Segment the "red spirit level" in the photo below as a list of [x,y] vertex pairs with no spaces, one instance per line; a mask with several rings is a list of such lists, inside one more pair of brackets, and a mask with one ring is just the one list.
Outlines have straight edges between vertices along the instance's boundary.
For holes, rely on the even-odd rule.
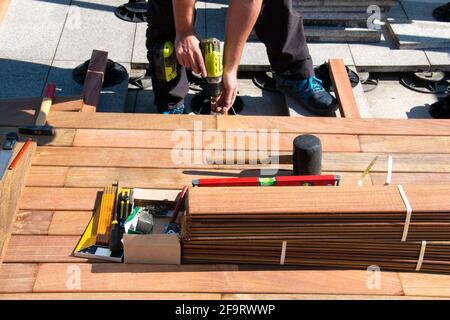
[[340,181],[340,176],[332,175],[317,175],[315,176],[287,176],[265,177],[254,177],[232,178],[203,179],[193,180],[192,183],[194,187],[222,187],[245,186],[338,186]]

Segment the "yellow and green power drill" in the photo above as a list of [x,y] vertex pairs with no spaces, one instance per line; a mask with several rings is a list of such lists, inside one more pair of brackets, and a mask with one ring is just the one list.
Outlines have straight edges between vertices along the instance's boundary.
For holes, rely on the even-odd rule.
[[[220,42],[217,38],[209,38],[201,41],[201,47],[205,63],[207,74],[206,80],[208,84],[209,91],[211,98],[211,103],[215,104],[221,93],[223,70],[223,61]],[[155,45],[153,53],[154,61],[154,69],[156,77],[161,81],[165,82],[169,82],[178,76],[178,72],[177,71],[178,65],[172,42],[169,41],[164,43]]]

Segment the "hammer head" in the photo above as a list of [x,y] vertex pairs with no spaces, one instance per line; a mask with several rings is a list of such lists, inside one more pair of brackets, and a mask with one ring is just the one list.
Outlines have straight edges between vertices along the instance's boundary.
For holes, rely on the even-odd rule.
[[18,132],[23,135],[45,136],[54,136],[55,132],[54,127],[50,126],[39,126],[34,125],[30,126],[26,126],[20,127],[18,128]]

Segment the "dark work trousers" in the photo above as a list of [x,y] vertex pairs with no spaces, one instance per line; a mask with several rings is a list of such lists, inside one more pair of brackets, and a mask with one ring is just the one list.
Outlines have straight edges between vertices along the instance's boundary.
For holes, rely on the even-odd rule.
[[[265,44],[272,70],[277,74],[291,80],[300,80],[314,75],[313,66],[306,41],[303,24],[303,17],[292,10],[292,0],[264,0],[261,12],[254,28],[256,35]],[[157,80],[152,69],[152,44],[175,40],[176,32],[172,4],[172,0],[150,0],[149,5],[147,39],[148,56],[156,103],[160,112],[167,110],[167,105],[175,105],[181,102],[188,93],[189,87],[185,68],[181,67],[177,78],[168,83],[163,83]]]

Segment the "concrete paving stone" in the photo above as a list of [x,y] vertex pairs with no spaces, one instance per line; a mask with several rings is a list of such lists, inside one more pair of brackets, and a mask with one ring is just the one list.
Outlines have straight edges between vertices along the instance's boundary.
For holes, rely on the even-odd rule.
[[314,65],[320,65],[325,62],[332,58],[338,58],[342,59],[346,65],[354,65],[353,57],[350,51],[349,45],[345,43],[308,43],[309,49]]
[[400,0],[403,7],[407,15],[407,18],[411,20],[434,21],[435,20],[432,14],[433,10],[437,7],[447,3],[449,0]]
[[350,49],[356,66],[359,71],[366,71],[370,72],[374,71],[379,72],[404,72],[429,70],[430,66],[429,62],[423,50],[401,50],[395,49],[395,45],[384,35],[378,44],[350,44]]
[[[84,61],[54,61],[49,74],[48,81],[56,83],[58,90],[56,95],[65,96],[81,94],[83,89],[83,86],[74,81],[72,77],[72,70]],[[99,105],[97,109],[98,112],[124,112],[128,88],[128,80],[126,80],[121,83],[111,87],[103,88]],[[130,71],[130,64],[122,64],[129,71]]]
[[27,60],[52,60],[55,54],[57,47],[69,9],[70,0],[35,1],[25,0],[13,0],[0,27],[0,58]]
[[134,43],[134,46],[132,60],[132,68],[136,68],[139,69],[143,68],[147,68],[148,64],[146,44],[146,39],[147,23],[138,23],[137,26]]
[[41,97],[50,68],[51,64],[51,60],[37,60],[29,61],[23,60],[1,59],[0,57],[0,77],[1,81],[0,90],[0,99],[9,99],[22,98]]
[[81,1],[74,1],[71,5],[67,20],[56,55],[55,60],[62,61],[83,61],[89,59],[93,49],[104,50],[109,52],[109,58],[115,61],[125,63],[130,63],[132,58],[133,45],[136,31],[136,24],[127,22],[117,18],[114,14],[115,8],[124,3],[124,0],[85,0]]
[[439,49],[425,50],[425,53],[430,62],[432,70],[439,70],[447,72],[450,72],[450,48],[442,48],[444,49]]
[[438,97],[432,94],[419,93],[406,88],[399,83],[399,79],[396,77],[392,77],[388,74],[384,74],[380,79],[378,87],[373,91],[365,93],[370,107],[370,111],[374,118],[400,118],[404,119],[411,118],[430,118],[429,111],[430,105],[438,100]]
[[447,22],[412,20],[398,20],[387,22],[387,28],[399,49],[415,49],[420,48],[424,49],[435,48],[450,48],[450,28]]

